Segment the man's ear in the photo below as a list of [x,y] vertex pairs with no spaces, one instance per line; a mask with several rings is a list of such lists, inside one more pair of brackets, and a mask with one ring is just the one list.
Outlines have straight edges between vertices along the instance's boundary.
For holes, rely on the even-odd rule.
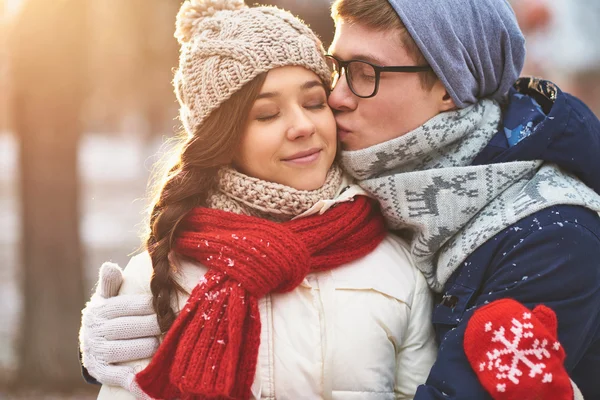
[[440,112],[443,112],[453,110],[457,108],[453,100],[446,90],[444,93],[445,93],[442,99],[441,108]]
[[438,80],[435,84],[433,90],[434,90],[439,103],[438,107],[440,113],[456,109],[456,105],[441,81],[442,80]]

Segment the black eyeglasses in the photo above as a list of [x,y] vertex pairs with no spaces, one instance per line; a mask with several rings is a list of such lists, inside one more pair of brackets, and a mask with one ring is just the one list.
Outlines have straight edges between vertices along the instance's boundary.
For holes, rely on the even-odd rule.
[[332,55],[325,55],[326,58],[332,71],[332,91],[338,82],[343,71],[345,72],[346,80],[351,91],[357,96],[361,98],[369,98],[374,97],[377,93],[379,88],[380,76],[382,72],[399,72],[410,73],[430,71],[432,66],[381,66],[360,60],[353,60],[343,61]]

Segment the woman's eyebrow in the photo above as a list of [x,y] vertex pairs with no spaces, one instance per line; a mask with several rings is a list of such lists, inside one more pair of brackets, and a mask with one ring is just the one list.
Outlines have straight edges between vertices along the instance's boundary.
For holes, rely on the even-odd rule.
[[[300,86],[301,91],[305,91],[311,89],[314,87],[324,87],[323,83],[321,81],[317,80],[312,80],[306,82]],[[257,96],[257,100],[262,99],[268,98],[272,98],[280,96],[282,94],[279,92],[275,91],[273,92],[264,92],[260,94]]]
[[314,87],[322,87],[324,86],[322,82],[318,80],[313,80],[305,82],[301,87],[301,90],[306,90],[310,89]]
[[257,100],[267,98],[272,98],[280,96],[280,93],[278,92],[263,92],[257,96]]

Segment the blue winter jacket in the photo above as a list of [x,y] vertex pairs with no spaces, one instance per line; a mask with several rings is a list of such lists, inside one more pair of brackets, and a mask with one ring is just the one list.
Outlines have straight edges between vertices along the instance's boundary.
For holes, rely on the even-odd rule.
[[[415,400],[438,399],[492,399],[479,382],[464,353],[463,340],[467,323],[477,307],[500,298],[513,298],[532,308],[539,304],[550,306],[557,314],[559,339],[567,354],[565,366],[572,379],[579,387],[586,400],[600,399],[600,217],[593,211],[578,206],[553,206],[527,217],[496,235],[472,253],[446,283],[443,295],[432,313],[439,346],[439,354],[426,383],[418,388]],[[504,106],[503,126],[473,162],[478,165],[512,161],[540,159],[555,163],[577,177],[600,194],[600,122],[580,100],[557,89],[549,82],[521,78],[510,93],[508,104]]]

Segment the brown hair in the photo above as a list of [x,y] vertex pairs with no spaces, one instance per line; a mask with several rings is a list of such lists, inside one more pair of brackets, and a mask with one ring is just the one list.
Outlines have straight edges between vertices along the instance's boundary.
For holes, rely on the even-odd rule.
[[191,136],[183,136],[172,153],[177,158],[154,186],[159,190],[154,190],[155,196],[150,209],[149,231],[146,240],[146,248],[150,255],[154,271],[150,284],[153,297],[153,305],[162,332],[166,332],[174,322],[176,314],[171,305],[171,297],[179,291],[184,292],[183,288],[174,279],[175,269],[169,259],[178,231],[178,227],[185,217],[194,207],[205,206],[208,194],[217,185],[217,174],[220,167],[230,164],[240,142],[245,126],[247,117],[255,101],[266,78],[265,72],[247,84],[208,116],[199,129]]
[[[379,31],[398,30],[400,34],[399,38],[402,45],[413,59],[417,65],[428,65],[427,61],[413,39],[410,35],[400,18],[387,0],[336,0],[332,6],[332,17],[337,25],[340,20],[347,22],[360,24]],[[438,79],[433,70],[418,73],[422,87],[427,90],[431,90]]]

